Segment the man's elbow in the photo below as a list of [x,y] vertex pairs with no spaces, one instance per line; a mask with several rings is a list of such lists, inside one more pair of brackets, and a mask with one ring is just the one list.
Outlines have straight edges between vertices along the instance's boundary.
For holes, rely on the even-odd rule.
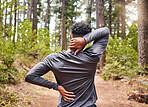
[[107,27],[104,27],[99,29],[102,29],[102,33],[103,31],[102,35],[107,36],[105,35],[109,36],[110,34],[110,29]]
[[106,34],[109,35],[110,35],[110,29],[108,27],[104,27],[106,31]]
[[27,74],[25,78],[26,83],[27,82],[31,82],[32,78],[31,80],[32,76]]

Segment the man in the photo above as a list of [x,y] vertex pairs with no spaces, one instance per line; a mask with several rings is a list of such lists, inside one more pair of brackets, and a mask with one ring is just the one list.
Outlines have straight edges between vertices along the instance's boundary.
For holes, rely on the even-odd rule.
[[[30,70],[25,79],[28,82],[38,85],[46,87],[50,89],[52,88],[59,91],[60,93],[58,107],[96,107],[95,103],[97,99],[97,97],[94,82],[94,77],[96,70],[97,64],[99,60],[101,55],[105,49],[107,45],[109,36],[109,29],[105,27],[103,28],[98,29],[92,32],[90,26],[85,23],[81,22],[74,24],[71,29],[72,33],[71,37],[70,51],[64,51],[56,53],[53,53],[49,55],[41,62],[36,65]],[[57,83],[52,82],[44,79],[44,78],[40,77],[45,74],[50,70],[54,73]],[[85,45],[91,42],[92,41],[94,41],[93,45],[83,51],[82,49],[83,49]]]

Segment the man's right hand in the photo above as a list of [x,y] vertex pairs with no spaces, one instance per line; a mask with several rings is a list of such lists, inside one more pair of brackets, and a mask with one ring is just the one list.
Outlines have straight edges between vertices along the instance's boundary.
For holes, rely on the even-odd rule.
[[71,99],[72,101],[75,100],[71,97],[75,97],[74,93],[72,92],[70,92],[66,91],[64,87],[60,85],[59,84],[57,89],[60,93],[65,101],[69,102]]
[[86,44],[86,42],[84,38],[80,37],[74,37],[76,38],[72,38],[70,44],[69,48],[71,49],[75,49],[76,51],[75,50],[75,55],[82,49],[83,49]]

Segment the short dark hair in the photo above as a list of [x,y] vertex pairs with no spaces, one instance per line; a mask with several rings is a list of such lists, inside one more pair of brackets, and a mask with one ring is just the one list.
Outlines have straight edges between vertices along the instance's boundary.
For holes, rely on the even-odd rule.
[[72,35],[77,36],[82,36],[86,35],[86,34],[91,32],[92,28],[86,23],[82,22],[77,22],[76,24],[75,22],[71,28],[71,31]]

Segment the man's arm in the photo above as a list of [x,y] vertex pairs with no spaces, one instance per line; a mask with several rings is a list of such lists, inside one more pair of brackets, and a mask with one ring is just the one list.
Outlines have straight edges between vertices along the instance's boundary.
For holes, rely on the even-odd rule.
[[69,92],[65,90],[63,86],[59,85],[58,84],[47,80],[41,77],[41,76],[45,74],[49,71],[51,70],[49,66],[47,66],[47,63],[46,65],[44,61],[42,62],[40,62],[31,69],[28,73],[25,78],[25,81],[33,84],[45,87],[51,89],[51,88],[55,90],[58,90],[62,96],[65,101],[75,100],[71,97],[75,97],[74,93],[73,92]]
[[25,81],[30,83],[45,87],[50,89],[53,88],[55,90],[57,90],[57,84],[53,82],[47,80],[41,77],[43,75],[47,73],[50,69],[49,66],[48,68],[44,62],[40,62],[32,68],[27,74],[25,78]]
[[105,27],[97,29],[92,32],[85,35],[82,37],[85,39],[86,43],[87,44],[91,42],[92,41],[96,41],[101,39],[107,36],[109,36],[110,31],[109,30],[107,27]]
[[102,52],[105,48],[108,42],[109,34],[109,29],[107,27],[103,27],[103,28],[96,29],[96,30],[83,36],[83,39],[82,37],[76,38],[71,39],[71,42],[69,48],[74,49],[72,48],[76,49],[75,54],[76,55],[84,46],[92,41],[94,41],[93,45],[88,49],[92,50],[90,51],[95,50],[93,51],[99,54],[102,53]]

